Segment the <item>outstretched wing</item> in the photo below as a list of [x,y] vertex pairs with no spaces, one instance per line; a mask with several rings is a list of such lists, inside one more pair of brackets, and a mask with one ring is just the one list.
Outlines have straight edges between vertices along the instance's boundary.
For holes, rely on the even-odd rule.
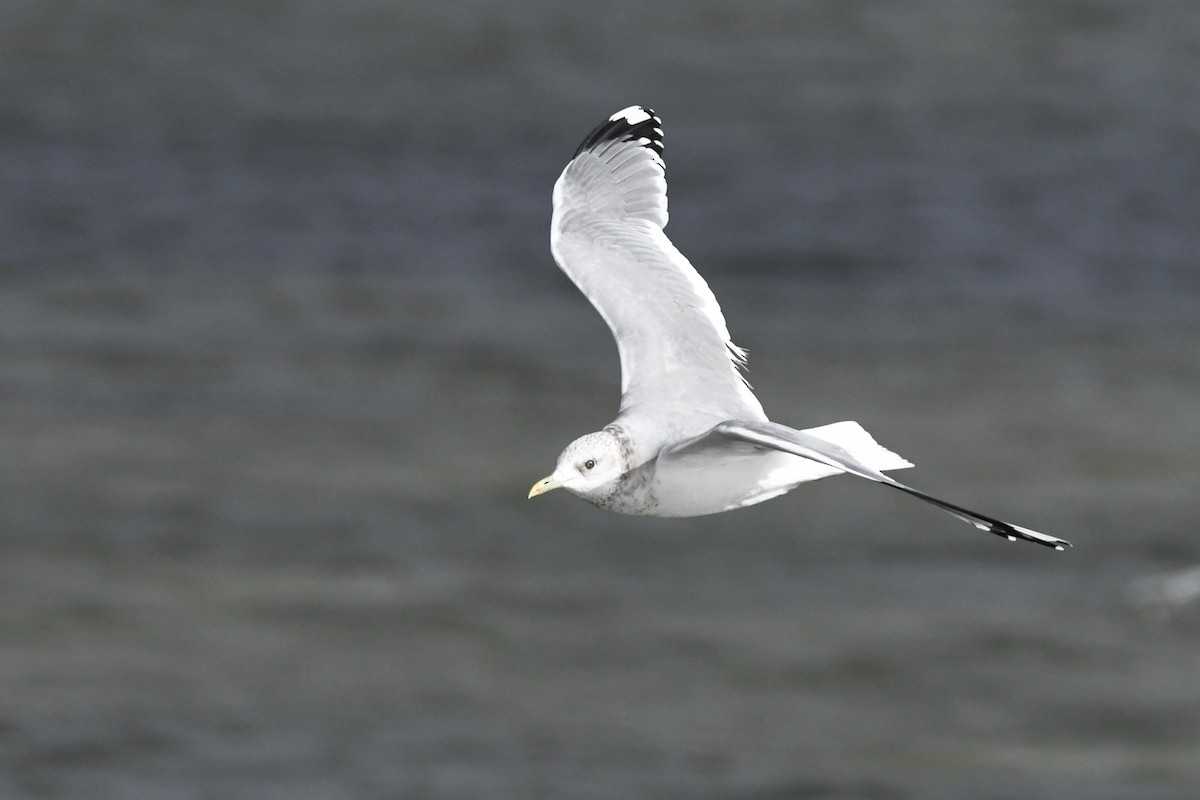
[[746,354],[732,343],[720,307],[708,285],[662,231],[668,220],[661,120],[649,109],[634,105],[613,115],[586,137],[555,185],[550,247],[558,264],[596,308],[614,333],[622,366],[622,410],[633,407],[652,412],[656,406],[726,418],[766,419],[763,410],[739,371]]
[[747,442],[804,457],[836,468],[844,472],[884,484],[932,504],[982,530],[1014,540],[1021,539],[1061,550],[1072,545],[1064,540],[980,514],[932,496],[898,482],[857,458],[842,446],[807,432],[796,430],[776,423],[738,420],[725,422],[716,426],[711,433],[722,436],[734,442]]

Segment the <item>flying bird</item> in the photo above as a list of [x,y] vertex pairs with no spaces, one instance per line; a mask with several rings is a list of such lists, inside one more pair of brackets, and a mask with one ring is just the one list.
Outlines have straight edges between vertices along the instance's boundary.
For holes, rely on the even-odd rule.
[[969,510],[896,481],[885,472],[912,467],[909,461],[878,444],[857,422],[846,421],[800,430],[770,421],[742,374],[746,352],[732,343],[722,311],[706,282],[663,232],[668,220],[662,122],[652,109],[632,105],[612,115],[585,138],[554,185],[550,248],[559,266],[591,302],[612,330],[620,355],[622,395],[618,417],[602,429],[574,440],[562,451],[552,474],[532,485],[530,499],[559,487],[606,510],[628,514],[679,517],[706,515],[746,507],[781,495],[806,482],[841,473],[864,478],[913,496],[987,532],[1064,550],[1067,541]]

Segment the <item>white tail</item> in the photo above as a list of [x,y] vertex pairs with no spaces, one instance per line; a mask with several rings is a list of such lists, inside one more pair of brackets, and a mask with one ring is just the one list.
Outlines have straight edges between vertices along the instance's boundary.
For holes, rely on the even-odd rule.
[[840,446],[861,462],[877,470],[882,471],[910,468],[914,465],[902,457],[878,444],[871,435],[859,423],[852,421],[843,421],[814,428],[806,429],[803,432]]

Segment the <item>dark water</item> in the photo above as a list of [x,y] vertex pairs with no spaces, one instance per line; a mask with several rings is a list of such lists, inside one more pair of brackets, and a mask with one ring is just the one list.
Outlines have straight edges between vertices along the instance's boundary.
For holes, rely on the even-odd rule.
[[[1156,599],[1155,580],[1200,563],[1196,518],[1200,462],[1200,8],[1191,3],[697,2],[666,8],[638,3],[159,3],[11,2],[0,13],[0,797],[11,798],[1171,798],[1200,797],[1200,606]],[[523,498],[568,440],[611,419],[618,383],[616,352],[601,321],[552,265],[547,246],[550,186],[579,139],[600,118],[634,101],[654,105],[666,120],[674,238],[714,285],[768,413],[797,427],[853,418],[919,466],[906,479],[942,496],[1075,541],[1068,554],[996,541],[906,498],[846,479],[826,480],[751,510],[689,521],[609,517],[569,497]]]

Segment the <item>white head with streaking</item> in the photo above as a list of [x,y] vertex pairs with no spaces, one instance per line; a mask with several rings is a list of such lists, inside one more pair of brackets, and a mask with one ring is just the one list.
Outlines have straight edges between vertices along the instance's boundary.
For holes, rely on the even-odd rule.
[[629,465],[623,453],[620,441],[612,432],[606,430],[587,434],[571,442],[560,455],[554,471],[551,475],[535,483],[529,494],[530,498],[557,488],[563,488],[585,499],[607,494],[615,487],[615,483],[628,471]]
[[556,261],[607,322],[616,340],[622,367],[622,395],[619,416],[603,430],[577,438],[560,455],[554,473],[532,485],[530,498],[560,487],[605,509],[627,513],[663,516],[695,516],[741,508],[782,494],[804,482],[840,473],[872,480],[921,499],[983,530],[1014,540],[1021,539],[1062,550],[1069,542],[971,511],[895,481],[884,472],[913,466],[879,444],[856,422],[847,421],[801,430],[770,422],[741,373],[746,353],[732,343],[721,309],[706,282],[663,233],[668,220],[662,122],[651,109],[632,105],[612,115],[585,138],[555,184],[550,246]]

